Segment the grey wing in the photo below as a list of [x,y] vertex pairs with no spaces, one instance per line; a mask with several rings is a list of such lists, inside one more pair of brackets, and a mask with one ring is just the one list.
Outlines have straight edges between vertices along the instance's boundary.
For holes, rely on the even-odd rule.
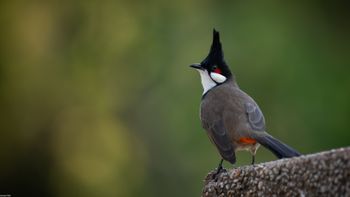
[[265,120],[263,114],[257,104],[253,103],[245,103],[245,107],[248,120],[249,123],[252,128],[257,131],[265,131]]
[[211,140],[216,146],[219,151],[221,156],[226,160],[233,164],[236,162],[235,153],[231,141],[230,143],[230,138],[227,133],[223,123],[221,122],[223,121],[213,121],[215,122],[211,125],[206,125],[206,129]]

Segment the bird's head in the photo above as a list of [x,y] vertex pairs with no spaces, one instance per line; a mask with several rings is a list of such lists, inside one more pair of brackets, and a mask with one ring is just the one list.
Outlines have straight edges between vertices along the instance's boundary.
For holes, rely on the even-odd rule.
[[214,29],[213,32],[213,41],[208,56],[200,63],[196,63],[189,66],[198,70],[200,74],[202,83],[204,89],[204,93],[210,89],[216,86],[225,82],[232,77],[232,74],[229,68],[224,59],[224,55],[222,49],[219,32]]

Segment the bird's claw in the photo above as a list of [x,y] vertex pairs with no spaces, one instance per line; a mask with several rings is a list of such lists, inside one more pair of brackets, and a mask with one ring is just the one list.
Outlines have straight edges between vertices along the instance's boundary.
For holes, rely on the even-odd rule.
[[216,167],[216,171],[212,176],[212,180],[213,178],[216,182],[218,179],[219,175],[223,172],[227,172],[227,170],[225,168],[221,167],[217,168]]

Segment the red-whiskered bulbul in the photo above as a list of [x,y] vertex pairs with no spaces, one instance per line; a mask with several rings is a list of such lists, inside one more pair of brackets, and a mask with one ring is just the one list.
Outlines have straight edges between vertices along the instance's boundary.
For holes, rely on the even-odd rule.
[[200,117],[202,126],[206,131],[211,141],[217,148],[222,158],[219,165],[217,173],[222,169],[222,164],[223,160],[227,160],[232,164],[236,163],[235,151],[242,150],[248,150],[252,155],[252,165],[255,161],[255,155],[260,144],[268,149],[279,158],[287,158],[301,155],[297,151],[276,139],[267,133],[265,127],[265,119],[259,107],[251,97],[240,89],[233,74],[230,70],[224,59],[223,51],[220,41],[219,33],[214,28],[213,33],[213,40],[210,51],[207,57],[200,63],[189,65],[198,70],[201,78],[201,82],[204,90],[201,101],[200,110]]

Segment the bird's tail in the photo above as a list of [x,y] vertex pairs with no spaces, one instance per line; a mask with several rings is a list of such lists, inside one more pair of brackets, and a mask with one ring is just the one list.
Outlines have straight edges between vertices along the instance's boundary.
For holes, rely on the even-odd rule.
[[287,158],[294,157],[302,155],[301,154],[289,146],[283,143],[269,135],[265,135],[261,136],[258,136],[256,139],[258,142],[260,144],[271,151],[279,158]]

